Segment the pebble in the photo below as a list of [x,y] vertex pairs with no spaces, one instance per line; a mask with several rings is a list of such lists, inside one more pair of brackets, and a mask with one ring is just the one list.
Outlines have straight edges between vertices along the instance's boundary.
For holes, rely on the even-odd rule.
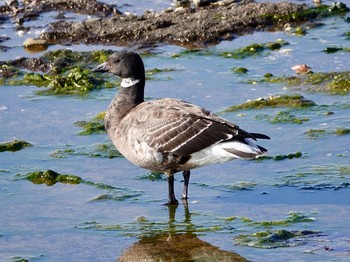
[[48,47],[48,44],[46,40],[41,39],[27,38],[23,43],[24,48],[29,52],[35,52],[33,53],[45,51]]
[[28,38],[23,42],[23,46],[25,47],[36,46],[47,46],[48,44],[46,40],[30,38]]

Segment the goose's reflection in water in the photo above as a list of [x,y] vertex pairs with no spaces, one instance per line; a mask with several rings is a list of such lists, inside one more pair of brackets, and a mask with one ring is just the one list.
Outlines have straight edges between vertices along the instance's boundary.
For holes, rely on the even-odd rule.
[[187,229],[185,233],[181,233],[177,232],[175,223],[175,215],[177,206],[169,206],[169,231],[161,233],[156,233],[152,236],[143,237],[136,243],[126,249],[118,260],[120,262],[159,261],[203,261],[218,261],[222,262],[235,261],[249,261],[237,254],[232,252],[222,250],[198,238],[194,231],[194,226],[191,222],[191,215],[189,211],[187,201],[183,201],[185,210],[185,223]]

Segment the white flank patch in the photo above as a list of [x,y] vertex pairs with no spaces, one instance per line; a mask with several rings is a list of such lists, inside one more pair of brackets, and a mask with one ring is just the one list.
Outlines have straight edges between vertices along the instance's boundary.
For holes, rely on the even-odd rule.
[[123,78],[121,84],[122,87],[127,88],[135,85],[140,81],[139,79],[127,78]]
[[193,164],[197,166],[197,167],[215,163],[220,163],[229,161],[238,158],[242,158],[239,156],[229,152],[224,149],[232,149],[243,152],[249,154],[259,155],[262,154],[261,150],[256,146],[255,142],[251,139],[246,139],[249,145],[239,142],[226,142],[213,145],[198,152],[192,153],[190,161],[189,159],[189,164]]

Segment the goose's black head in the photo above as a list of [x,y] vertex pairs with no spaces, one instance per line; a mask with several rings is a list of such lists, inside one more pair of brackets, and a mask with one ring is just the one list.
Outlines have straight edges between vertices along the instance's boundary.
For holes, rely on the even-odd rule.
[[[118,76],[122,78],[121,87],[122,87],[117,94],[118,98],[116,101],[121,104],[123,101],[123,105],[126,109],[126,107],[131,107],[141,103],[144,101],[145,72],[143,62],[141,58],[138,54],[131,52],[117,52],[108,57],[106,62],[101,64],[94,69],[95,72],[108,72]],[[124,105],[128,104],[127,106]]]
[[94,69],[95,72],[108,72],[116,75],[124,79],[128,79],[128,78],[132,79],[143,80],[145,77],[144,65],[142,60],[140,56],[136,53],[132,52],[117,52],[108,57],[106,62],[101,64]]

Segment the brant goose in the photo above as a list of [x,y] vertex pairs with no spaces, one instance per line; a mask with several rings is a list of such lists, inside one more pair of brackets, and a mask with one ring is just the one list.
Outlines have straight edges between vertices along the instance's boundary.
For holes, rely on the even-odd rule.
[[109,72],[122,78],[121,88],[108,107],[105,118],[105,129],[116,147],[127,159],[136,165],[151,170],[165,173],[168,181],[168,205],[178,203],[174,193],[174,174],[183,170],[184,184],[182,198],[187,200],[190,175],[190,169],[214,163],[224,162],[238,158],[251,159],[256,158],[266,153],[266,149],[256,144],[256,139],[269,139],[267,135],[256,133],[248,133],[237,126],[201,107],[178,99],[166,98],[144,102],[145,73],[143,61],[138,54],[131,52],[116,52],[109,57],[106,62],[95,68],[94,72]]

